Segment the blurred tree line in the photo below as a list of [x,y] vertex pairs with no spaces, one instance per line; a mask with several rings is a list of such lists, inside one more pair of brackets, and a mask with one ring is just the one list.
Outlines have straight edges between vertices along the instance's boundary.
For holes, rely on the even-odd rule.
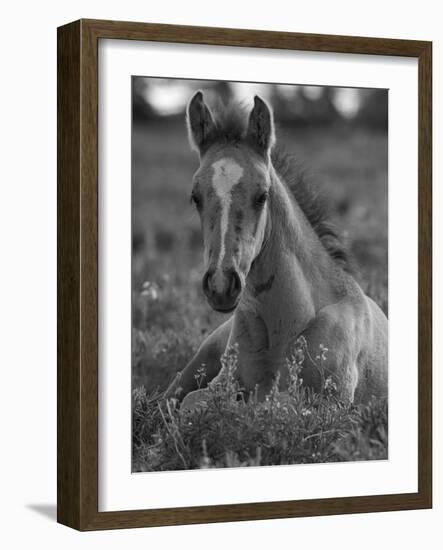
[[[388,127],[388,91],[381,89],[358,89],[316,86],[305,86],[266,84],[266,96],[273,108],[276,121],[281,125],[296,125],[300,127],[313,126],[352,125],[386,132]],[[133,77],[133,118],[135,123],[158,119],[182,117],[187,102],[195,89],[203,89],[210,101],[216,99],[225,104],[237,97],[235,88],[239,84],[222,81],[200,81]]]

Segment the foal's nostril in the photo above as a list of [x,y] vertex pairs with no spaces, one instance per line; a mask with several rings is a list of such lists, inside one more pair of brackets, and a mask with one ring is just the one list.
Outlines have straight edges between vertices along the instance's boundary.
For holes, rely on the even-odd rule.
[[[242,285],[240,277],[234,269],[226,270],[222,273],[216,273],[213,269],[209,269],[203,277],[202,282],[203,291],[213,307],[222,309],[226,307],[236,301],[242,289]],[[219,278],[218,283],[222,283],[219,289],[214,279],[218,276]]]
[[237,272],[236,271],[232,271],[230,275],[229,291],[229,295],[233,298],[236,298],[239,294],[241,290],[241,281],[239,276]]
[[212,294],[210,281],[212,276],[212,272],[208,271],[207,271],[204,276],[202,282],[203,291],[208,298]]

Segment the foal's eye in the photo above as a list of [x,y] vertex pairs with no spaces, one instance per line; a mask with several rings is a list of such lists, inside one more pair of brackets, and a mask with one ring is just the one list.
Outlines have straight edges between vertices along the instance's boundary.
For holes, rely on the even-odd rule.
[[268,198],[268,192],[266,191],[262,193],[261,193],[256,197],[255,202],[257,207],[263,207],[266,202]]
[[197,194],[193,192],[192,194],[191,192],[191,198],[190,196],[191,203],[192,203],[197,207],[195,208],[200,209],[202,205],[202,201],[201,197]]

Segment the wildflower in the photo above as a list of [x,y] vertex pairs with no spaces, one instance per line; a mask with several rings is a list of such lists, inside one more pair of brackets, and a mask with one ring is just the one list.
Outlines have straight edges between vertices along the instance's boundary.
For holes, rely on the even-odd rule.
[[203,365],[198,369],[197,370],[195,375],[194,376],[194,377],[197,382],[198,388],[200,389],[206,376],[205,364],[201,364]]
[[299,336],[292,346],[286,359],[286,365],[288,376],[288,392],[291,397],[298,398],[303,381],[300,375],[302,370],[302,366],[305,358],[305,353],[307,346],[306,340],[303,336]]
[[152,301],[154,301],[158,300],[159,296],[159,288],[157,284],[155,282],[145,281],[142,286],[141,296],[143,296]]
[[320,351],[320,358],[323,363],[326,359],[326,355],[328,351],[329,351],[327,347],[326,347],[322,344],[319,345]]
[[231,399],[236,399],[239,392],[239,388],[238,383],[235,378],[235,373],[238,366],[238,362],[239,348],[238,343],[234,343],[227,348],[221,358],[222,370],[224,374],[222,381],[223,389],[228,400]]
[[329,395],[334,395],[337,391],[337,386],[335,382],[333,380],[331,376],[329,376],[325,379],[324,384],[324,388],[325,392]]
[[206,469],[211,467],[211,460],[208,454],[206,441],[207,440],[203,439],[202,444],[202,455],[200,459],[200,468],[202,469]]

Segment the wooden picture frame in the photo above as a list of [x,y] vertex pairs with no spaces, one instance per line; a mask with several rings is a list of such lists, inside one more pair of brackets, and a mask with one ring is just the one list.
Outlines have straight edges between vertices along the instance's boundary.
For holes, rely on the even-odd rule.
[[[91,20],[80,20],[58,28],[58,484],[58,522],[80,530],[124,528],[339,514],[428,508],[432,506],[432,375],[431,370],[432,274],[432,185],[432,46],[431,42],[372,38],[307,34]],[[311,51],[413,57],[418,59],[419,113],[419,162],[418,171],[419,193],[419,268],[418,489],[416,493],[305,500],[110,512],[98,512],[98,123],[98,43],[100,39],[116,39]]]

